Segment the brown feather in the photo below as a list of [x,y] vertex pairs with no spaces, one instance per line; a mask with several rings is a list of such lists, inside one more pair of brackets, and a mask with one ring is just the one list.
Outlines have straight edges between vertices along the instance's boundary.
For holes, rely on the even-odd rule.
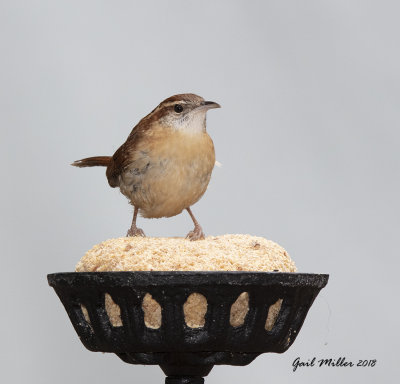
[[111,157],[112,156],[97,156],[95,157],[91,157],[75,161],[71,164],[72,166],[81,167],[105,166],[106,166],[110,163]]
[[106,171],[106,175],[110,186],[114,188],[119,186],[119,177],[121,174],[127,167],[130,163],[133,156],[137,149],[138,144],[142,141],[142,139],[145,135],[146,131],[150,129],[152,125],[147,122],[145,124],[144,118],[135,126],[130,134],[124,144],[122,144],[114,154],[111,159],[109,163]]

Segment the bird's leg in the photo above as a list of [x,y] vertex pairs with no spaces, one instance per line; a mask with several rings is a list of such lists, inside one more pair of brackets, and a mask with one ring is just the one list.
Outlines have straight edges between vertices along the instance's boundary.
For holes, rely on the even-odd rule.
[[136,207],[134,207],[134,213],[131,226],[127,233],[127,237],[133,237],[138,236],[145,237],[145,235],[142,229],[138,228],[137,229],[136,222],[138,212],[138,208]]
[[195,218],[190,208],[191,207],[186,208],[186,209],[188,212],[193,221],[194,225],[195,225],[194,230],[190,231],[186,237],[192,241],[196,240],[205,239],[205,236],[201,227]]

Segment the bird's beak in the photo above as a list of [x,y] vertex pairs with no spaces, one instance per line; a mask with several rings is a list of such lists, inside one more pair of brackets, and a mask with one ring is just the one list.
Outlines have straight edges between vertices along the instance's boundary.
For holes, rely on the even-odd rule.
[[211,101],[204,101],[200,106],[195,109],[197,111],[206,111],[210,109],[218,108],[222,108],[221,107],[218,103]]
[[205,101],[204,103],[204,107],[208,108],[206,109],[221,108],[221,107],[218,103],[211,101]]

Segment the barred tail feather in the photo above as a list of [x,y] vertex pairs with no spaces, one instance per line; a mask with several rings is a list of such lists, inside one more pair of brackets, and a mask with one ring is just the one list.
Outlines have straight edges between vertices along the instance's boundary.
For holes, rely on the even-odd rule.
[[95,157],[91,157],[75,161],[71,164],[72,166],[81,167],[105,166],[106,166],[110,163],[111,157],[112,156],[97,156]]

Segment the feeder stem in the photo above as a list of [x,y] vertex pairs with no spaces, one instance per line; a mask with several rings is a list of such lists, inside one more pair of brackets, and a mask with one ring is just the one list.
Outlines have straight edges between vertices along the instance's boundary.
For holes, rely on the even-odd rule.
[[204,384],[204,378],[200,376],[167,376],[165,379],[165,384]]

